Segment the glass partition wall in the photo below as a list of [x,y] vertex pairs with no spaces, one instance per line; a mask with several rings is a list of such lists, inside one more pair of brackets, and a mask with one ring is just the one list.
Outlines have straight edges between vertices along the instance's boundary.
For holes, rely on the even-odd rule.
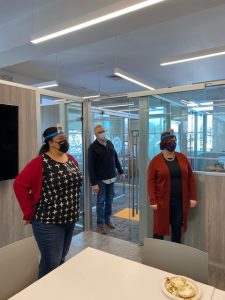
[[[206,84],[198,84],[191,86],[176,88],[172,88],[139,93],[129,94],[128,98],[116,99],[106,99],[102,101],[94,103],[93,108],[99,108],[101,112],[92,112],[93,126],[100,122],[106,127],[108,137],[115,142],[115,146],[120,154],[120,159],[126,172],[127,176],[124,189],[119,181],[116,190],[115,202],[120,198],[127,197],[130,210],[129,220],[131,221],[133,212],[138,213],[138,226],[136,226],[137,234],[135,239],[130,235],[126,235],[126,239],[133,241],[142,243],[144,238],[151,235],[152,230],[151,227],[152,213],[148,204],[148,200],[146,182],[146,173],[149,160],[158,153],[160,152],[159,146],[161,133],[172,128],[177,136],[177,150],[187,155],[190,160],[194,171],[208,172],[217,171],[224,172],[225,154],[225,86],[225,81],[220,86],[216,83]],[[112,113],[103,109],[105,105]],[[120,113],[120,116],[115,116],[115,111]],[[130,231],[135,231],[129,223]],[[124,238],[119,232],[117,237]],[[126,114],[126,116],[122,117],[122,114]]]
[[[122,183],[118,177],[115,187],[113,219],[118,225],[115,230],[108,233],[116,237],[132,241],[136,243],[143,242],[144,237],[151,236],[151,211],[149,207],[146,184],[146,173],[149,160],[160,151],[159,146],[161,132],[173,128],[178,140],[177,150],[182,152],[189,157],[194,171],[209,172],[225,172],[225,154],[225,82],[220,83],[200,84],[191,86],[150,91],[131,94],[125,96],[103,99],[91,103],[91,108],[89,116],[91,120],[88,124],[90,135],[86,133],[85,137],[90,137],[90,141],[94,140],[93,127],[100,123],[105,127],[107,137],[113,142],[126,175],[126,180]],[[63,125],[68,135],[71,146],[72,155],[77,159],[85,177],[88,181],[87,163],[83,168],[84,157],[83,152],[83,128],[85,112],[82,111],[83,104],[75,101],[71,103],[58,103],[50,97],[43,97],[41,105],[41,124],[42,130],[60,121]],[[91,192],[87,190],[85,200],[91,202],[90,211],[84,211],[82,198],[82,208],[81,215],[88,214],[93,221],[93,230],[95,230],[95,206],[96,200]],[[83,218],[77,227],[83,228]],[[93,215],[91,218],[91,210]]]
[[225,88],[223,84],[222,86],[213,86],[202,89],[160,94],[148,96],[149,106],[149,143],[148,154],[150,159],[159,152],[160,133],[171,128],[174,129],[178,142],[177,150],[186,154],[190,160],[194,171],[223,171],[225,159],[225,147],[224,143],[225,133]]

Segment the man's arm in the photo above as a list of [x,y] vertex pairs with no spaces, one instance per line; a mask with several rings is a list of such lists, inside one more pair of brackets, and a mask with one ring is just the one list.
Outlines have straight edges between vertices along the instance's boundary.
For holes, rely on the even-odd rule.
[[115,164],[117,169],[119,173],[120,174],[124,174],[124,172],[121,166],[120,162],[118,158],[117,152],[115,150]]
[[92,186],[97,185],[97,181],[95,171],[95,162],[96,160],[95,153],[92,148],[93,147],[89,147],[88,152],[88,168],[90,179]]

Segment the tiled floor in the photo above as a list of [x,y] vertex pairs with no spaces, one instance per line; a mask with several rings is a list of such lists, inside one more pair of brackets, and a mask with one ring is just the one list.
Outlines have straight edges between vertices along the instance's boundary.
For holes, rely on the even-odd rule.
[[[90,232],[85,232],[75,235],[73,238],[68,256],[69,258],[75,255],[87,247],[91,247],[97,249],[122,257],[138,262],[141,262],[142,258],[142,246],[138,246],[137,244],[116,238],[109,235],[102,235],[95,232],[88,231]],[[225,273],[223,268],[215,268],[215,266],[209,265],[209,284],[217,288],[225,290]]]
[[89,232],[84,232],[74,236],[73,238],[68,256],[68,258],[75,255],[87,247],[91,247],[100,250],[126,258],[137,262],[141,262],[142,252],[142,247],[136,244],[106,235],[99,234],[95,232],[87,231]]
[[[113,224],[117,227],[113,230],[109,230],[106,226],[105,228],[107,233],[107,235],[115,237],[123,240],[130,241],[134,243],[138,243],[139,241],[138,237],[139,231],[139,223],[135,221],[129,220],[122,218],[120,218],[113,216],[116,213],[124,209],[129,207],[129,201],[128,194],[127,192],[125,197],[121,197],[113,200],[112,210],[112,214],[111,220]],[[96,226],[96,212],[94,209],[92,213],[92,218],[93,230],[95,230]]]

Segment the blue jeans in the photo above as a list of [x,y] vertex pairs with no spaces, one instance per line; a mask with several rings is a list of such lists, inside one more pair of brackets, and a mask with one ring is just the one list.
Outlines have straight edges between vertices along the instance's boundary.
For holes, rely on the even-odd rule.
[[100,181],[98,182],[99,190],[99,191],[97,195],[96,209],[97,211],[97,225],[101,225],[110,221],[110,219],[112,211],[112,203],[114,195],[114,183],[108,184],[103,183],[105,182]]
[[43,223],[33,218],[32,224],[33,232],[38,245],[39,249],[41,253],[41,258],[39,266],[39,270],[38,279],[44,276],[60,265],[65,261],[65,257],[68,253],[72,238],[75,222],[70,223],[62,225],[54,224],[49,224]]

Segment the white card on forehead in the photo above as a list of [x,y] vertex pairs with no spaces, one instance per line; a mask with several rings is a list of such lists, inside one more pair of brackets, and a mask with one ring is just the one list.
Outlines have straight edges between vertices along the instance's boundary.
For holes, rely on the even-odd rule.
[[58,133],[62,133],[63,131],[63,127],[60,123],[56,123],[58,124],[56,125]]

